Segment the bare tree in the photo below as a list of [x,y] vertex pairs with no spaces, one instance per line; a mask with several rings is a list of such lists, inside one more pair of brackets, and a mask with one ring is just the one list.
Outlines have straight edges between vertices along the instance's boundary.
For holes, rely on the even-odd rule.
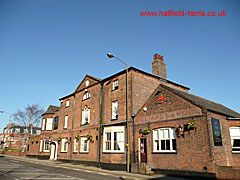
[[35,104],[33,105],[27,105],[23,111],[21,110],[17,110],[17,112],[13,114],[13,121],[20,125],[23,125],[27,127],[34,126],[38,126],[40,124],[41,116],[44,112],[44,110],[42,106],[41,108],[39,104]]

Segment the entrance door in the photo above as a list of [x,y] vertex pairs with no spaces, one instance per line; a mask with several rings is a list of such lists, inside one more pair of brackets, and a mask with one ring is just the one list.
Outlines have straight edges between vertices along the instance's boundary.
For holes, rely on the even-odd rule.
[[51,146],[50,159],[50,160],[54,160],[55,158],[55,151],[56,145],[52,143]]
[[140,162],[145,163],[147,163],[147,145],[146,138],[140,138],[139,146],[140,158]]

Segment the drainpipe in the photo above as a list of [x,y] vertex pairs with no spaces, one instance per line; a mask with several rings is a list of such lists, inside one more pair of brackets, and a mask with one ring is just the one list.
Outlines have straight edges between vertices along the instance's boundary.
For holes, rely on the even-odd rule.
[[101,136],[102,126],[101,128],[102,120],[102,105],[103,89],[103,84],[105,83],[101,82],[100,97],[100,106],[99,110],[100,108],[99,115],[99,131],[98,146],[98,167],[101,167]]
[[135,119],[135,114],[132,114],[133,128],[133,162],[136,163],[135,154],[135,121],[134,117]]
[[74,119],[75,107],[76,97],[74,93],[74,98],[73,111],[72,124],[71,136],[71,140],[70,145],[71,143],[70,148],[70,160],[72,160],[72,151],[73,139],[73,135],[74,123]]

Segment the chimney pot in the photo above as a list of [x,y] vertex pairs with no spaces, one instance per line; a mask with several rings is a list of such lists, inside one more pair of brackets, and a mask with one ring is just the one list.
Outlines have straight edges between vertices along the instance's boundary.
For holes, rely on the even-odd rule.
[[163,56],[161,56],[160,59],[162,61],[164,61]]
[[159,53],[157,53],[153,55],[155,61],[156,60],[157,60],[159,55],[157,54]]

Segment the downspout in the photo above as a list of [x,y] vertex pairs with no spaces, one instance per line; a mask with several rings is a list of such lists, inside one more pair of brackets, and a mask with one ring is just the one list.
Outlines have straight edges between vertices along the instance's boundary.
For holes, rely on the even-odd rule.
[[74,98],[73,111],[72,124],[71,136],[71,140],[70,145],[71,143],[70,150],[70,160],[72,160],[72,150],[73,140],[73,136],[74,122],[75,106],[75,104],[76,98],[74,93]]
[[99,131],[98,146],[98,167],[101,167],[101,138],[102,126],[101,128],[102,120],[102,105],[103,89],[103,82],[99,83],[101,84],[100,95],[100,106],[99,110],[100,108],[99,115]]
[[135,116],[133,113],[132,117],[133,125],[133,163],[136,163],[135,152],[135,118],[134,120]]

